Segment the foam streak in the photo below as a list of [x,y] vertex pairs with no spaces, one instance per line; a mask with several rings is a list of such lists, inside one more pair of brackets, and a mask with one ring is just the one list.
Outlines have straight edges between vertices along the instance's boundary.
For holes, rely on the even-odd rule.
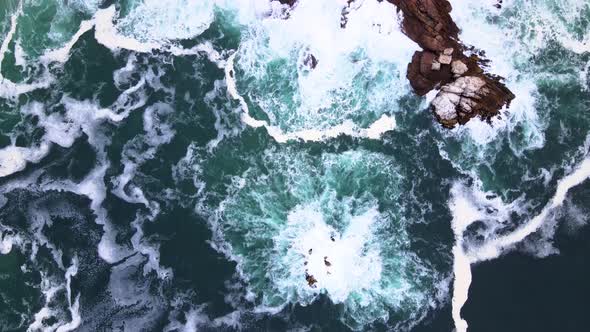
[[16,31],[17,22],[18,18],[22,13],[22,1],[20,1],[18,7],[16,11],[11,17],[11,26],[0,47],[0,82],[3,78],[1,72],[1,67],[5,54],[12,39]]
[[520,242],[530,235],[538,230],[549,215],[553,210],[561,206],[565,200],[566,196],[570,189],[580,184],[590,177],[590,157],[586,157],[580,164],[578,164],[573,172],[559,181],[557,187],[556,193],[551,200],[537,216],[523,226],[506,236],[494,239],[486,243],[475,253],[477,261],[481,261],[493,259],[499,257],[505,249],[510,247]]
[[510,248],[522,241],[530,235],[539,230],[552,211],[562,206],[570,189],[586,181],[590,176],[590,157],[587,157],[577,165],[572,173],[564,177],[558,182],[556,192],[549,202],[538,215],[525,224],[506,236],[499,237],[489,240],[480,247],[474,248],[465,248],[464,238],[463,234],[467,227],[474,222],[485,218],[484,214],[464,192],[461,185],[455,184],[451,190],[451,199],[449,207],[453,214],[452,225],[456,242],[453,249],[454,261],[454,286],[452,302],[452,314],[457,332],[467,332],[468,323],[461,317],[460,312],[468,297],[469,288],[472,280],[471,265],[479,262],[497,258]]
[[287,133],[283,132],[279,127],[270,125],[266,121],[254,119],[250,114],[248,106],[244,98],[237,92],[235,77],[234,63],[236,52],[228,58],[225,68],[225,75],[228,92],[233,99],[238,100],[243,111],[242,117],[242,121],[247,125],[254,128],[264,127],[267,131],[277,142],[282,143],[298,140],[317,142],[335,138],[341,135],[347,135],[353,137],[375,139],[379,139],[386,132],[393,130],[396,126],[395,118],[385,115],[376,121],[368,128],[358,128],[352,121],[347,120],[340,124],[324,130],[312,129],[303,130]]

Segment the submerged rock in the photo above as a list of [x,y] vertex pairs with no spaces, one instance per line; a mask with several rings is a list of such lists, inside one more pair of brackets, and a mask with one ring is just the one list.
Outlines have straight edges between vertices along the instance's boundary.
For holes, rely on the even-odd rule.
[[482,65],[485,61],[474,55],[467,57],[464,52],[465,48],[458,39],[459,30],[450,15],[453,6],[446,0],[387,0],[398,8],[403,14],[402,30],[411,39],[420,45],[423,50],[415,53],[408,67],[407,76],[414,91],[419,95],[424,95],[436,88],[439,92],[431,106],[437,119],[443,126],[451,128],[458,124],[464,124],[470,119],[477,116],[488,121],[499,113],[501,109],[508,106],[515,95],[501,82],[500,77],[484,72]]
[[279,0],[277,1],[281,3],[282,4],[286,4],[290,6],[292,6],[298,1],[296,0]]
[[318,287],[316,286],[317,280],[314,276],[307,273],[305,274],[305,278],[307,282],[309,287],[314,288]]
[[312,54],[307,54],[304,59],[303,61],[304,65],[311,69],[313,69],[317,66],[318,62],[317,58]]

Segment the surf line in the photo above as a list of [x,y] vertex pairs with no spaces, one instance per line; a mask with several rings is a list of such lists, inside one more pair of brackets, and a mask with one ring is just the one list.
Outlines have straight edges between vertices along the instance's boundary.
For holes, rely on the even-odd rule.
[[469,225],[478,220],[483,216],[476,206],[462,193],[459,185],[455,185],[451,190],[452,198],[448,206],[453,213],[452,227],[455,237],[455,244],[453,248],[454,262],[453,266],[454,274],[454,280],[452,304],[452,315],[455,325],[456,332],[467,332],[468,322],[462,318],[460,313],[463,306],[468,299],[468,293],[472,279],[471,265],[480,262],[497,258],[508,249],[538,230],[552,211],[562,206],[570,189],[582,183],[590,178],[590,156],[586,156],[584,160],[577,165],[573,172],[558,181],[557,188],[555,194],[539,214],[526,223],[507,235],[490,240],[474,250],[465,250],[463,238],[463,234]]
[[239,93],[237,89],[235,77],[234,63],[237,52],[235,52],[229,56],[225,66],[225,78],[228,92],[233,99],[239,101],[242,111],[242,121],[247,125],[253,128],[264,127],[270,136],[280,143],[297,140],[317,142],[322,141],[344,135],[355,137],[373,139],[380,139],[384,133],[393,130],[396,126],[396,122],[394,117],[383,115],[367,128],[360,128],[350,120],[346,120],[340,124],[324,130],[314,129],[309,129],[286,133],[282,131],[279,127],[270,125],[266,121],[254,119],[250,114],[248,106],[245,100]]

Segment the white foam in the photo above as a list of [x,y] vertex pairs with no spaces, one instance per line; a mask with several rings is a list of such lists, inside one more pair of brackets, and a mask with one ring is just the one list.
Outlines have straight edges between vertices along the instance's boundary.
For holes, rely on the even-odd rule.
[[[526,136],[521,144],[510,144],[516,154],[520,154],[525,150],[540,148],[544,145],[544,133],[545,125],[539,116],[536,107],[536,90],[535,75],[522,73],[523,64],[528,64],[530,56],[534,54],[526,48],[526,44],[518,34],[516,26],[502,26],[491,21],[490,17],[500,20],[497,16],[502,13],[494,8],[494,1],[464,0],[454,0],[451,14],[454,20],[461,29],[460,39],[468,45],[472,45],[486,52],[486,57],[491,60],[489,71],[494,74],[504,77],[506,85],[517,97],[512,101],[509,110],[501,110],[502,119],[493,118],[493,127],[486,122],[478,119],[473,119],[464,126],[453,130],[454,134],[461,136],[467,135],[475,143],[480,146],[485,146],[498,137],[510,132],[517,127],[522,127]],[[503,7],[507,8],[511,6],[510,2],[505,1]],[[526,10],[519,8],[518,12],[526,12]],[[481,38],[482,34],[491,38]],[[519,26],[524,23],[519,22]]]
[[[182,332],[198,332],[200,327],[206,326],[210,326],[211,322],[207,315],[203,311],[203,307],[199,307],[195,308],[192,308],[186,312],[183,312],[185,319],[185,323],[180,322],[179,320],[173,317],[169,317],[169,321],[162,331],[167,332],[179,331]],[[178,312],[173,312],[177,315],[178,315]]]
[[[98,129],[99,124],[105,120],[119,122],[126,118],[131,110],[143,106],[145,101],[142,97],[136,104],[129,104],[124,102],[129,95],[130,91],[134,91],[144,84],[141,80],[138,84],[123,92],[113,106],[115,108],[126,106],[123,112],[116,113],[109,109],[103,109],[87,101],[81,102],[68,98],[64,98],[64,103],[67,109],[66,114],[79,126],[77,130],[82,131],[88,136],[89,143],[93,145],[97,152],[98,162],[94,169],[79,183],[61,184],[63,189],[88,197],[91,201],[91,208],[96,216],[96,223],[103,226],[104,233],[98,246],[98,252],[100,257],[107,262],[114,263],[131,254],[127,249],[117,244],[116,239],[117,232],[109,221],[106,210],[102,207],[102,203],[106,197],[106,186],[104,182],[104,177],[109,165],[104,150],[107,140]],[[57,136],[60,141],[61,137]]]
[[385,132],[393,130],[396,125],[395,119],[384,114],[367,129],[358,127],[352,120],[346,120],[341,124],[325,129],[309,129],[286,133],[277,126],[269,125],[266,121],[254,119],[250,114],[248,106],[244,98],[238,93],[235,80],[235,71],[233,66],[236,52],[228,58],[225,69],[225,73],[227,89],[231,97],[239,101],[242,111],[242,121],[247,125],[253,128],[264,127],[267,131],[277,142],[282,143],[295,140],[310,141],[322,141],[344,135],[355,137],[374,139],[379,139]]
[[65,324],[61,325],[57,328],[56,332],[65,332],[74,331],[80,327],[82,320],[79,310],[80,304],[80,294],[75,299],[73,304],[70,304],[69,309],[72,320]]
[[[563,204],[569,190],[590,178],[590,157],[586,157],[575,167],[573,172],[558,181],[556,192],[540,213],[507,235],[499,236],[488,236],[482,245],[472,246],[464,240],[464,232],[473,222],[488,219],[490,214],[482,212],[486,209],[478,204],[483,198],[476,199],[473,195],[485,197],[485,193],[479,192],[467,193],[464,187],[457,183],[451,188],[451,199],[449,203],[449,208],[453,215],[452,225],[455,236],[455,245],[453,249],[454,261],[454,273],[455,277],[454,284],[452,313],[457,332],[467,332],[467,322],[461,318],[460,313],[461,309],[467,300],[471,279],[471,264],[496,258],[540,229],[552,213]],[[520,204],[516,201],[506,206],[498,200],[495,210],[499,212],[492,221],[501,223],[508,219],[509,214],[515,211]]]
[[23,94],[28,93],[40,89],[48,88],[53,81],[53,77],[51,77],[48,73],[44,73],[40,79],[33,83],[15,83],[5,78],[0,75],[0,98],[11,99],[15,99],[19,96]]
[[205,54],[209,60],[217,65],[221,69],[225,68],[226,62],[223,55],[214,48],[211,42],[205,41],[189,49],[184,48],[173,45],[168,45],[166,49],[169,52],[177,56],[196,55]]
[[3,61],[9,45],[15,33],[16,33],[17,21],[19,17],[22,13],[22,0],[20,0],[18,4],[17,10],[11,15],[10,22],[10,28],[6,35],[0,47],[0,80],[2,77],[1,70],[1,66]]
[[167,310],[167,302],[162,301],[161,292],[153,292],[154,288],[162,289],[160,285],[156,286],[149,278],[145,278],[141,276],[141,267],[145,261],[143,255],[133,255],[122,262],[112,267],[107,291],[115,305],[119,307],[128,307],[140,310],[129,314],[125,313],[121,316],[117,317],[126,326],[133,326],[133,330],[151,330],[157,324],[161,323],[162,313]]
[[79,303],[80,295],[79,293],[73,301],[72,296],[71,283],[72,279],[78,272],[78,260],[76,256],[73,259],[72,265],[67,268],[65,275],[66,283],[65,287],[67,292],[68,306],[72,320],[66,324],[62,325],[57,328],[56,332],[67,332],[76,330],[80,326],[82,322],[81,316],[79,312]]
[[18,66],[25,67],[27,62],[26,55],[24,49],[22,48],[20,40],[17,40],[15,43],[14,49],[15,65]]
[[[0,240],[0,254],[3,255],[9,254],[12,250],[14,246],[20,246],[23,242],[22,238],[20,236],[12,234],[10,235],[6,234],[5,233]],[[0,231],[4,231],[3,230],[4,227],[0,227]]]
[[371,124],[369,128],[361,130],[361,137],[366,137],[370,139],[380,139],[384,133],[394,130],[396,126],[395,118],[384,114],[378,120]]
[[78,30],[70,40],[63,46],[61,48],[47,51],[42,55],[40,59],[43,63],[47,63],[54,62],[64,63],[68,60],[71,50],[75,44],[83,34],[91,30],[94,26],[94,20],[86,20],[81,22]]
[[95,32],[95,39],[101,44],[112,50],[125,49],[134,51],[140,53],[146,53],[159,48],[160,44],[153,42],[141,42],[133,38],[125,36],[119,33],[113,22],[116,16],[116,9],[114,5],[111,5],[110,7],[103,9],[97,11],[94,16]]
[[[256,165],[240,176],[232,177],[229,196],[206,211],[213,234],[212,247],[237,263],[237,272],[240,278],[247,283],[246,289],[241,285],[238,304],[245,300],[254,304],[253,312],[268,314],[280,312],[289,304],[310,305],[322,294],[333,302],[342,304],[343,312],[339,317],[342,322],[353,329],[359,329],[375,322],[388,321],[392,311],[403,316],[405,321],[398,323],[405,328],[419,321],[446,296],[447,288],[442,286],[441,275],[407,248],[409,241],[405,221],[396,220],[387,211],[379,212],[378,198],[372,198],[375,190],[387,200],[397,196],[395,167],[386,156],[356,150],[337,154],[325,154],[317,160],[310,156],[283,149],[264,152],[262,174]],[[373,186],[365,186],[366,176],[384,184],[385,193]],[[339,197],[337,188],[343,187],[356,193],[353,197]],[[306,278],[305,270],[317,280],[314,288],[310,287]],[[353,173],[361,177],[349,183],[348,175]],[[264,242],[268,247],[255,247]],[[318,161],[325,167],[318,169]],[[287,190],[289,198],[282,195]],[[278,189],[280,193],[272,194]]]
[[468,297],[468,292],[472,278],[471,269],[470,265],[472,263],[464,250],[463,234],[469,225],[485,216],[478,209],[464,194],[463,189],[460,184],[454,184],[451,190],[451,200],[449,203],[449,208],[453,216],[451,224],[455,238],[455,244],[452,251],[454,258],[453,267],[454,277],[452,303],[452,316],[454,321],[456,332],[466,332],[468,325],[466,321],[461,318],[460,312]]
[[47,186],[48,189],[63,190],[90,198],[90,207],[96,217],[95,223],[103,227],[103,234],[97,248],[99,257],[108,263],[112,264],[119,261],[132,253],[126,247],[118,244],[116,240],[117,232],[109,220],[107,211],[101,206],[106,197],[106,186],[104,182],[104,178],[109,165],[102,154],[103,153],[99,153],[99,161],[93,170],[79,183],[73,183],[69,182],[61,183],[53,183]]
[[117,29],[127,35],[131,36],[135,39],[144,42],[154,42],[160,44],[170,41],[186,39],[192,38],[199,35],[209,27],[213,20],[215,0],[202,0],[198,1],[186,0],[141,0],[138,5],[134,6],[126,16],[120,18],[117,24]]
[[[143,128],[144,132],[126,143],[123,149],[121,162],[124,166],[123,172],[111,180],[114,186],[112,193],[127,202],[135,204],[143,204],[149,212],[137,214],[135,219],[131,224],[135,231],[131,239],[133,249],[147,257],[148,261],[144,266],[144,274],[154,270],[161,279],[168,279],[172,277],[172,270],[161,267],[159,263],[160,259],[159,246],[149,243],[144,239],[143,224],[147,221],[153,221],[160,212],[160,204],[147,198],[142,188],[133,182],[138,168],[148,160],[153,159],[161,146],[169,143],[176,133],[166,121],[167,117],[174,112],[173,106],[159,102],[146,108],[143,114]],[[165,87],[160,80],[160,76],[150,72],[141,74],[142,80],[157,90],[163,90],[173,95],[175,90]],[[130,56],[125,67],[114,74],[119,85],[123,83],[134,70],[134,56]]]
[[[341,233],[326,224],[323,215],[316,207],[300,207],[289,213],[286,227],[275,239],[281,247],[285,246],[284,241],[288,242],[291,248],[285,256],[281,258],[282,264],[291,268],[290,272],[293,276],[289,280],[299,283],[298,292],[304,293],[321,292],[325,291],[333,302],[338,303],[344,302],[352,292],[372,288],[381,278],[382,264],[379,251],[372,247],[366,247],[373,234],[372,226],[380,217],[376,207],[359,216],[352,217],[346,229]],[[305,271],[317,280],[316,288],[309,287],[305,281]],[[286,285],[278,285],[282,290]],[[304,260],[308,265],[301,264]],[[326,261],[330,263],[328,267]]]
[[19,16],[22,15],[22,1],[19,2],[16,12],[12,14],[10,28],[0,46],[0,98],[10,99],[14,99],[19,95],[33,91],[37,89],[48,87],[52,80],[46,73],[40,80],[34,83],[29,83],[21,84],[15,83],[3,77],[1,69],[2,62],[16,31]]
[[563,215],[567,217],[566,222],[566,231],[570,234],[574,234],[583,227],[587,226],[590,221],[590,213],[588,213],[588,207],[583,205],[581,206],[575,204],[570,200],[566,200],[566,202],[564,205],[564,211]]
[[0,242],[0,254],[4,255],[8,254],[12,251],[13,243],[12,238],[10,237],[4,237]]
[[[130,183],[134,177],[138,167],[148,160],[153,159],[159,147],[170,142],[174,135],[174,130],[160,118],[174,111],[168,104],[158,103],[147,108],[144,112],[144,127],[145,135],[140,135],[125,145],[122,162],[125,166],[122,174],[113,180],[115,186],[113,193],[128,202],[144,204],[149,211],[149,215],[138,214],[132,224],[135,231],[131,239],[134,249],[148,257],[148,261],[144,268],[144,274],[155,270],[161,279],[169,279],[172,275],[172,270],[161,267],[159,263],[160,259],[159,246],[147,243],[143,237],[143,225],[145,221],[153,221],[160,212],[159,202],[148,200],[140,186]],[[141,143],[148,143],[143,147]]]
[[29,148],[17,147],[13,145],[0,149],[0,177],[4,177],[15,173],[25,169],[27,162],[31,162],[35,163],[39,161],[48,154],[51,145],[46,142],[41,142],[38,146]]
[[[251,81],[246,91],[241,92],[254,106],[268,115],[268,121],[261,121],[252,112],[244,116],[244,122],[251,126],[264,127],[278,141],[298,140],[319,141],[342,135],[366,138],[379,138],[382,133],[393,128],[394,117],[389,113],[398,109],[397,100],[410,92],[404,70],[417,46],[400,31],[395,7],[390,4],[373,1],[354,2],[350,6],[346,28],[341,28],[342,12],[348,3],[339,0],[319,1],[301,0],[289,11],[288,18],[283,15],[285,8],[273,2],[270,13],[265,17],[256,17],[247,22],[243,40],[237,51],[236,66],[245,80]],[[225,75],[231,96],[238,99],[232,78]],[[307,62],[312,54],[317,62],[312,70]],[[376,121],[369,132],[364,130]],[[225,69],[233,69],[233,61]],[[281,63],[277,68],[267,65]],[[386,122],[383,115],[389,118]]]
[[581,84],[583,90],[585,91],[589,91],[590,89],[590,83],[589,78],[590,80],[590,60],[589,60],[584,67],[584,69],[580,72],[579,76],[580,86]]
[[13,146],[7,146],[7,147],[0,149],[0,177],[2,177],[15,173],[24,169],[27,162],[24,148]]
[[[112,5],[110,7],[102,9],[96,11],[92,19],[88,20],[82,21],[78,30],[67,43],[57,49],[47,50],[40,58],[42,63],[47,64],[52,62],[65,63],[69,58],[70,53],[75,44],[83,34],[95,27],[95,38],[101,44],[114,51],[121,49],[125,49],[141,53],[145,53],[157,49],[164,48],[166,40],[160,40],[157,38],[152,38],[155,40],[143,40],[139,38],[130,37],[120,33],[120,28],[115,22],[117,18],[116,6]],[[146,22],[150,24],[157,24],[158,28],[166,26],[145,18],[140,8],[135,9],[131,14],[141,16],[141,22]],[[167,45],[180,54],[188,52],[181,48],[170,45]],[[152,3],[143,5],[149,7],[156,12],[161,10]],[[145,32],[136,34],[140,36],[145,36]],[[176,8],[174,9],[183,12],[187,11]],[[153,29],[154,33],[162,29]],[[158,17],[156,14],[150,17]],[[181,22],[191,21],[189,20],[183,20]],[[200,34],[195,31],[195,35]],[[159,3],[158,1],[153,3]]]
[[[54,182],[45,186],[47,190],[64,190],[88,197],[91,201],[90,206],[96,216],[96,223],[103,226],[104,233],[98,245],[98,253],[101,258],[109,263],[114,263],[118,261],[129,254],[129,251],[116,243],[116,236],[117,232],[109,221],[106,210],[102,209],[102,203],[106,197],[106,187],[103,180],[106,172],[109,166],[104,151],[105,142],[103,137],[96,131],[96,127],[101,120],[100,116],[96,120],[91,120],[92,116],[91,113],[101,113],[99,108],[88,103],[78,103],[72,100],[65,101],[71,112],[79,113],[79,120],[83,121],[82,125],[78,124],[78,128],[75,133],[83,131],[88,135],[89,141],[96,149],[98,156],[97,164],[80,183],[64,182]],[[62,144],[73,144],[73,140],[66,139],[56,134],[55,139]],[[117,120],[118,117],[113,113],[103,111],[104,116]]]
[[[118,16],[114,5],[107,8],[98,10],[91,21],[95,28],[95,38],[101,44],[114,51],[121,49],[131,50],[140,53],[147,53],[157,49],[164,49],[178,56],[204,52],[210,55],[218,61],[222,61],[220,55],[216,55],[209,43],[200,44],[188,50],[174,44],[173,41],[194,37],[202,33],[213,20],[213,2],[208,0],[204,2],[192,3],[188,7],[198,6],[198,8],[187,9],[186,0],[173,0],[159,1],[145,0],[139,6],[132,9],[130,14],[122,18]],[[203,16],[198,18],[194,17],[195,13],[199,13]],[[176,17],[189,14],[191,18],[185,17]],[[130,32],[127,35],[121,30]]]
[[48,154],[53,143],[66,148],[71,147],[77,138],[84,134],[97,153],[97,166],[79,183],[74,183],[70,181],[54,181],[45,185],[43,190],[52,190],[67,191],[88,197],[91,201],[91,208],[96,216],[96,223],[103,226],[104,233],[98,245],[99,256],[107,262],[114,263],[131,253],[126,248],[116,243],[117,232],[109,221],[106,210],[102,209],[102,203],[106,197],[106,187],[104,183],[104,177],[109,166],[104,149],[109,141],[100,127],[105,122],[118,123],[124,120],[132,111],[145,105],[147,97],[143,88],[146,82],[142,77],[138,82],[122,92],[114,103],[108,108],[103,108],[90,101],[79,101],[69,97],[63,97],[60,103],[64,106],[65,112],[47,112],[43,104],[36,102],[28,104],[21,108],[21,113],[38,116],[40,127],[44,128],[44,135],[38,145],[25,148],[10,146],[0,150],[0,162],[2,173],[8,175],[23,169],[27,162],[37,163]]
[[452,316],[454,323],[456,332],[467,332],[468,324],[466,320],[461,317],[461,310],[468,299],[469,288],[472,280],[471,263],[461,247],[462,243],[456,239],[457,242],[453,248],[452,252],[454,257],[453,266],[454,279],[453,283],[452,306]]
[[[525,136],[521,142],[510,142],[512,150],[519,156],[524,150],[537,149],[544,145],[544,132],[547,125],[542,109],[537,107],[538,98],[537,94],[536,81],[543,78],[547,73],[540,72],[530,65],[530,60],[554,41],[558,43],[571,52],[582,54],[590,52],[590,33],[586,31],[582,33],[576,32],[576,26],[590,10],[590,5],[587,1],[573,0],[549,1],[504,1],[501,9],[495,9],[495,1],[467,0],[452,0],[453,10],[451,14],[458,26],[462,29],[460,39],[467,44],[485,50],[487,58],[491,60],[490,72],[505,77],[508,88],[512,90],[516,96],[507,113],[503,112],[503,121],[494,120],[494,129],[485,129],[486,125],[477,121],[470,121],[467,126],[472,128],[467,132],[482,146],[500,134],[510,132],[519,126]],[[580,75],[582,83],[586,79]],[[490,38],[481,38],[481,36],[490,36]],[[553,77],[555,73],[548,73]]]
[[[28,211],[28,217],[30,224],[30,231],[34,234],[29,243],[31,248],[31,253],[30,260],[33,264],[37,263],[37,258],[38,248],[42,246],[46,248],[50,251],[54,261],[58,268],[65,272],[63,277],[49,273],[42,269],[39,271],[41,279],[40,289],[44,297],[44,305],[38,312],[34,314],[34,320],[29,326],[27,331],[54,331],[65,332],[72,331],[78,328],[82,321],[79,311],[79,294],[73,300],[71,285],[71,280],[78,272],[78,261],[77,256],[73,258],[70,266],[65,267],[63,261],[63,256],[62,251],[49,241],[43,233],[44,226],[50,227],[52,223],[51,211],[33,208]],[[66,291],[68,304],[67,307],[71,317],[69,322],[65,321],[63,308],[54,303],[57,293]],[[46,320],[53,317],[58,319],[51,324],[47,326]]]
[[520,5],[524,13],[534,13],[534,16],[530,17],[532,24],[528,28],[528,33],[532,38],[529,47],[535,49],[544,48],[548,40],[554,40],[558,42],[565,48],[577,54],[582,54],[590,52],[590,32],[579,33],[573,25],[578,24],[590,10],[590,5],[587,1],[581,0],[562,0],[549,3],[541,2],[537,2],[529,3],[525,2]]
[[477,250],[474,254],[478,261],[493,259],[501,255],[504,250],[511,247],[525,239],[529,235],[537,231],[542,225],[551,212],[562,205],[565,200],[567,194],[570,189],[580,184],[590,177],[590,157],[586,157],[582,162],[577,165],[572,173],[563,178],[558,182],[556,192],[550,201],[539,214],[525,224],[509,234],[486,242],[482,247]]
[[[68,97],[63,97],[61,103],[66,107],[66,113],[62,115],[58,113],[45,114],[44,104],[33,102],[24,106],[20,111],[24,114],[36,115],[39,119],[39,125],[45,129],[45,133],[38,145],[26,148],[11,146],[0,149],[0,177],[9,175],[24,169],[27,162],[37,163],[48,154],[52,144],[57,144],[63,147],[71,147],[75,140],[84,133],[88,136],[90,143],[97,147],[103,145],[105,139],[97,128],[103,121],[119,122],[126,118],[131,110],[143,106],[147,97],[138,90],[146,83],[141,79],[137,84],[122,92],[115,103],[111,107],[117,111],[106,108],[101,108],[89,101],[78,101]],[[135,93],[140,96],[135,103],[128,103],[130,96]]]

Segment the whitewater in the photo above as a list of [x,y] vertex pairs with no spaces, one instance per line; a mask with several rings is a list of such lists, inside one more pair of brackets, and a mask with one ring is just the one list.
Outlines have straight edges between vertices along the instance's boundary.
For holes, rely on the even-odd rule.
[[406,67],[419,47],[401,31],[402,14],[388,1],[299,0],[294,7],[267,0],[128,0],[116,1],[8,0],[0,4],[0,310],[0,330],[33,331],[123,330],[128,331],[288,330],[389,331],[473,331],[466,307],[485,311],[485,300],[469,296],[477,267],[520,253],[540,261],[560,255],[560,238],[586,226],[590,196],[590,93],[590,2],[584,0],[502,1],[452,0],[452,16],[459,27],[462,43],[486,54],[486,70],[500,76],[517,97],[491,124],[478,119],[451,130],[440,127],[428,109],[435,94],[416,97],[406,77]]

